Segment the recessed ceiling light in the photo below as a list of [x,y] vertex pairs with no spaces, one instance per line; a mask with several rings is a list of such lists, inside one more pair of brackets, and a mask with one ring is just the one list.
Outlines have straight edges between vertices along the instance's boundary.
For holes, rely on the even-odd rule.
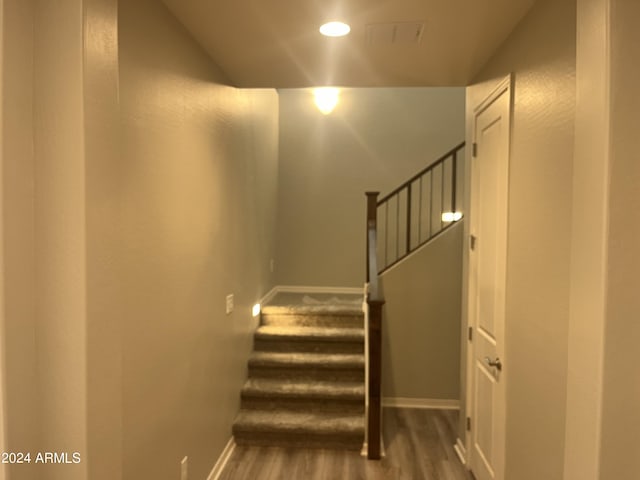
[[326,36],[333,37],[338,37],[347,35],[350,31],[350,26],[345,23],[337,21],[333,21],[323,24],[319,29],[321,34]]
[[313,90],[315,99],[315,103],[318,108],[323,114],[327,115],[331,113],[334,109],[338,103],[340,90],[334,87],[320,87]]

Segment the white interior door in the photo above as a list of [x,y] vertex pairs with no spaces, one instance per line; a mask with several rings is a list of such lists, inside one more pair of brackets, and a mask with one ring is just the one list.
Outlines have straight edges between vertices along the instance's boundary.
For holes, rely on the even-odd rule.
[[469,290],[469,324],[471,328],[469,396],[471,404],[469,464],[477,480],[504,480],[505,450],[505,388],[508,365],[505,358],[504,337],[507,236],[508,178],[510,124],[510,83],[507,79],[476,112],[474,129],[475,153],[472,163],[470,223]]

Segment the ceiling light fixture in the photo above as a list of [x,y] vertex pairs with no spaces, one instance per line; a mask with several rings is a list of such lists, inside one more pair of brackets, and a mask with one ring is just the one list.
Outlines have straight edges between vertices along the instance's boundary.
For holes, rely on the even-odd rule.
[[339,37],[347,35],[350,31],[350,26],[345,23],[337,21],[332,21],[322,25],[319,30],[322,35],[332,37]]
[[317,107],[323,114],[327,115],[333,111],[337,104],[339,100],[339,89],[334,87],[321,87],[319,88],[315,88],[313,91],[315,99],[315,103]]

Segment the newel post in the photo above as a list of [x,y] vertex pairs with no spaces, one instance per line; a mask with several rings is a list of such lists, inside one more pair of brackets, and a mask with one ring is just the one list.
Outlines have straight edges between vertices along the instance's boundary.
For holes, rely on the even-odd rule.
[[368,312],[368,398],[369,402],[367,424],[367,458],[375,460],[380,459],[381,449],[381,388],[382,308],[385,303],[381,296],[378,273],[376,248],[377,244],[377,199],[380,192],[366,192],[367,200],[367,250],[366,257],[368,292],[367,296]]
[[382,415],[381,392],[381,379],[382,317],[382,309],[384,304],[384,300],[368,300],[369,310],[369,378],[368,387],[369,405],[367,425],[367,459],[380,459],[381,451],[381,419]]

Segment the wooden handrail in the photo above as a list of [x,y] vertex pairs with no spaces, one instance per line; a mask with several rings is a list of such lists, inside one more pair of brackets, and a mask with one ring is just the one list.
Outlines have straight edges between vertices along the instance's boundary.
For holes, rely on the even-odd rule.
[[[456,206],[460,204],[457,198],[458,192],[458,169],[459,153],[466,145],[462,142],[378,201],[377,206],[384,219],[381,229],[385,233],[378,243],[381,255],[378,273],[382,274],[413,252],[451,227],[456,221],[440,221],[441,214],[447,211],[456,212]],[[423,185],[426,181],[427,202],[428,208],[427,220],[423,219],[424,191]],[[389,218],[395,219],[395,226],[389,225]],[[438,178],[439,185],[434,182],[434,177]],[[404,228],[399,227],[404,220]],[[449,195],[444,194],[448,190]]]
[[[380,286],[379,274],[391,267],[425,243],[448,229],[455,222],[441,222],[438,229],[432,229],[432,199],[430,199],[429,228],[429,237],[422,241],[420,227],[423,178],[429,173],[430,191],[433,196],[433,169],[442,165],[439,206],[444,209],[445,199],[445,191],[444,184],[447,161],[451,161],[451,190],[450,207],[455,213],[457,201],[456,197],[458,176],[457,171],[458,153],[465,145],[464,141],[378,201],[379,192],[367,192],[366,255],[367,302],[368,376],[367,445],[367,459],[380,459],[381,451],[381,430],[382,334],[383,321],[382,310],[385,303]],[[384,226],[385,235],[381,269],[378,268],[378,208],[395,196],[399,196],[396,205],[396,259],[388,264],[387,259],[388,209],[389,202],[386,205],[386,214]],[[400,194],[406,189],[406,210],[403,215],[406,220],[406,238],[405,251],[401,256],[398,251],[400,242],[399,236]],[[418,201],[418,231],[412,231],[413,184],[419,180],[419,186],[415,194]],[[412,245],[412,233],[417,233],[418,239],[417,245]]]
[[368,314],[367,326],[368,330],[368,395],[369,403],[367,413],[367,459],[380,459],[381,449],[381,392],[382,322],[382,308],[385,302],[381,294],[377,264],[377,197],[380,192],[367,192],[367,253],[366,257],[368,290],[367,294]]
[[397,194],[412,183],[447,160],[448,158],[453,156],[466,145],[464,141],[458,145],[425,168],[388,194],[384,197],[378,201],[378,205],[382,204]]

